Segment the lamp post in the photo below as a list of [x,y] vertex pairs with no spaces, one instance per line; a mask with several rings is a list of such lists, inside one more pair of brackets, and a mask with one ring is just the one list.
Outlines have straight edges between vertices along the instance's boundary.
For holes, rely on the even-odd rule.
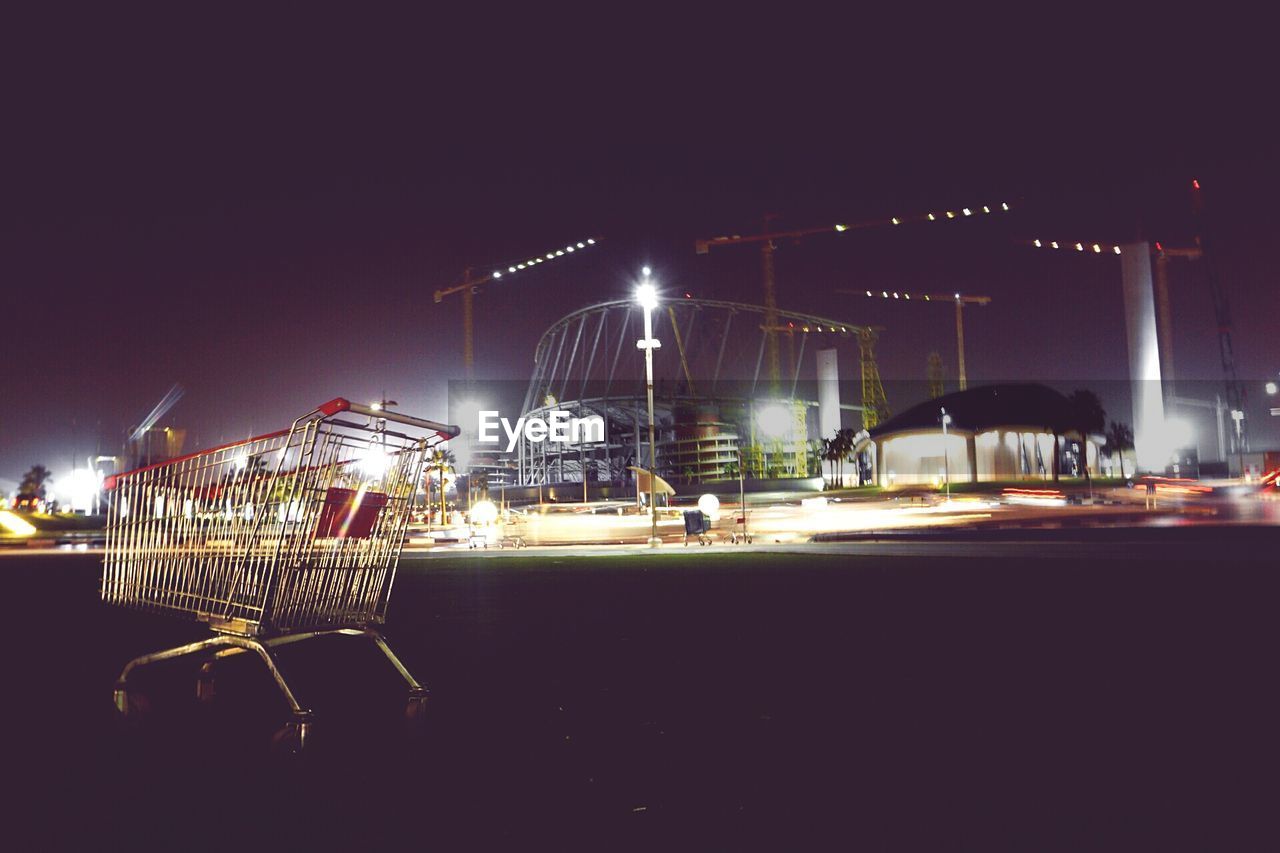
[[744,543],[749,543],[747,523],[747,508],[745,500],[745,489],[743,463],[741,448],[740,446],[734,449],[737,455],[738,467],[738,474],[740,489],[740,501],[742,516],[742,530]]
[[949,503],[950,498],[948,436],[947,428],[952,420],[951,416],[947,413],[945,407],[941,407],[940,421],[942,426],[943,438],[944,462],[944,479],[946,499]]
[[651,270],[647,266],[642,269],[643,279],[636,292],[636,299],[644,310],[644,338],[637,342],[637,347],[645,350],[646,382],[648,409],[648,424],[650,459],[650,496],[651,534],[649,541],[650,548],[662,545],[657,533],[656,496],[656,452],[653,379],[653,349],[660,347],[660,342],[652,336],[652,310],[658,306],[658,298],[656,289],[649,279]]

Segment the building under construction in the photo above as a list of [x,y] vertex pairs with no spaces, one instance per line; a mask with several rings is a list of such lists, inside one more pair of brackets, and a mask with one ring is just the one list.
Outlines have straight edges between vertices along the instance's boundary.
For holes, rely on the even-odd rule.
[[[821,489],[820,437],[831,437],[837,429],[871,427],[889,414],[873,352],[878,330],[835,319],[736,302],[683,298],[664,303],[654,312],[654,336],[662,342],[654,362],[656,472],[675,484],[698,484],[711,491],[718,480],[737,488],[739,473],[771,489]],[[650,469],[643,351],[635,343],[643,336],[643,309],[630,300],[594,304],[565,316],[546,330],[535,349],[534,367],[520,411],[524,417],[548,419],[553,411],[566,411],[578,418],[600,417],[604,423],[603,441],[571,443],[518,439],[511,462],[518,487],[586,484],[582,491],[564,488],[565,499],[628,492],[635,468]],[[841,403],[839,391],[839,364],[861,375],[861,400]],[[779,354],[777,375],[767,368],[766,354],[775,347]]]

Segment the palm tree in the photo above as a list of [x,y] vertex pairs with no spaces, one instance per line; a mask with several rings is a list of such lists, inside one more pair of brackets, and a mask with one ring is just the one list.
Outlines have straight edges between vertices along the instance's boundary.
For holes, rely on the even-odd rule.
[[820,446],[820,457],[824,462],[829,463],[828,470],[830,474],[829,478],[833,485],[835,484],[834,467],[835,457],[833,452],[834,444],[834,438],[819,438]]
[[29,497],[43,500],[46,495],[45,483],[51,478],[51,472],[44,465],[35,465],[23,475],[18,491],[19,497]]
[[1102,433],[1106,426],[1106,414],[1101,402],[1095,393],[1086,389],[1077,389],[1067,397],[1071,408],[1074,424],[1080,434],[1081,462],[1086,481],[1090,481],[1087,444],[1089,433]]
[[1105,435],[1106,446],[1109,453],[1113,454],[1116,458],[1120,476],[1124,477],[1123,462],[1123,451],[1134,447],[1133,431],[1129,425],[1121,422],[1112,421],[1107,428]]
[[[445,497],[445,474],[455,470],[456,460],[455,454],[447,448],[437,447],[432,450],[426,464],[427,471],[435,471],[439,490],[441,517],[441,521],[443,526],[446,514]],[[427,478],[426,489],[429,503],[430,501],[430,489],[429,474],[424,472],[424,478]]]

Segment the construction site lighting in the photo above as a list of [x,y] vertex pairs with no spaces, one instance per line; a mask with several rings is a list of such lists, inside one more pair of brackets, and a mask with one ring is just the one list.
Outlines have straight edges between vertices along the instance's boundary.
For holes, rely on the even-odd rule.
[[636,288],[636,297],[637,303],[647,310],[654,310],[658,305],[658,297],[656,288],[647,281]]
[[792,425],[792,414],[785,405],[778,403],[771,403],[758,410],[756,416],[757,424],[763,434],[770,438],[782,438],[788,434]]

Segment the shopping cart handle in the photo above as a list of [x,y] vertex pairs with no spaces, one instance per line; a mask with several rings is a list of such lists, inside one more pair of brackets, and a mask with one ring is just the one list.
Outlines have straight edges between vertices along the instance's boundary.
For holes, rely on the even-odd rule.
[[460,427],[405,415],[385,409],[375,409],[370,406],[353,403],[344,398],[336,398],[318,407],[318,411],[327,417],[345,411],[391,421],[420,428],[433,430],[447,438],[457,437],[460,433]]

